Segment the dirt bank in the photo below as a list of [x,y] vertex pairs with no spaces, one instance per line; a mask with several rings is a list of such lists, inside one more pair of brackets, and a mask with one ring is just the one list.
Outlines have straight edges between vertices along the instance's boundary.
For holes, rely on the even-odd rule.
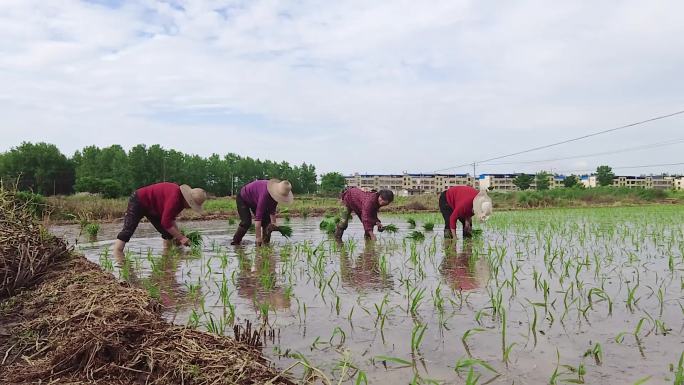
[[94,264],[70,252],[64,242],[47,234],[43,228],[34,224],[29,214],[16,206],[10,193],[0,190],[0,384],[40,383],[157,384],[260,384],[264,383],[289,384],[293,382],[278,376],[279,371],[261,355],[259,350],[236,340],[169,324],[160,317],[160,305],[148,296],[146,292],[117,281]]

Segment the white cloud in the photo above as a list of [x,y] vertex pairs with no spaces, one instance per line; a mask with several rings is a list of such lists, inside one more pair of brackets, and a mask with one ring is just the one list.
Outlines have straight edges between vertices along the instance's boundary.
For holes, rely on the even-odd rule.
[[[2,117],[0,151],[26,140],[54,142],[68,154],[85,145],[154,143],[199,154],[235,152],[257,157],[317,164],[320,171],[371,172],[430,171],[475,160],[480,160],[678,110],[684,106],[680,70],[684,64],[684,27],[679,18],[684,5],[673,1],[604,3],[523,1],[511,3],[463,1],[317,2],[137,1],[108,6],[76,1],[4,1],[0,13],[0,113]],[[586,141],[509,160],[549,159],[684,137],[682,116]],[[572,169],[581,163],[590,169],[599,163],[618,165],[670,163],[680,160],[681,145],[644,152],[528,165],[483,166],[479,171],[533,171],[543,168]],[[683,172],[683,167],[669,167],[664,171]]]

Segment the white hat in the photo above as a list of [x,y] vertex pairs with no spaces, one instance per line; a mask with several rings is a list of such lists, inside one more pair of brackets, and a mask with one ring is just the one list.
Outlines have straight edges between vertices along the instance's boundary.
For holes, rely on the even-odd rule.
[[192,188],[188,185],[184,184],[180,186],[181,192],[186,202],[187,202],[191,209],[198,213],[202,213],[202,204],[207,200],[207,195],[204,189],[198,188]]
[[473,211],[476,217],[483,222],[487,220],[492,213],[493,207],[492,201],[485,190],[481,190],[478,194],[473,201]]
[[289,181],[285,180],[281,181],[277,179],[270,179],[267,185],[267,189],[270,195],[276,202],[285,204],[290,203],[295,199],[291,191],[292,187]]

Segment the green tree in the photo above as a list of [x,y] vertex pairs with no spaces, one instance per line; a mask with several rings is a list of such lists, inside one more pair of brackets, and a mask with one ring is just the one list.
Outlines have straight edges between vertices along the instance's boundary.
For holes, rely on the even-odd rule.
[[577,186],[579,183],[579,178],[575,175],[570,175],[564,179],[563,183],[565,187],[570,188]]
[[596,172],[598,181],[600,186],[612,186],[615,175],[612,171],[612,168],[606,165],[602,165],[597,168]]
[[345,185],[345,179],[343,175],[337,172],[332,172],[321,175],[321,183],[320,192],[328,194],[339,193],[344,189]]
[[513,180],[513,184],[520,190],[523,191],[529,189],[531,185],[534,180],[534,176],[529,174],[520,174]]
[[548,190],[550,187],[550,183],[549,178],[551,174],[545,171],[540,171],[542,172],[537,173],[535,177],[536,187],[537,190]]
[[22,144],[3,154],[0,164],[0,177],[5,185],[17,183],[18,190],[31,191],[43,195],[64,194],[71,193],[74,181],[74,164],[52,144],[23,142]]

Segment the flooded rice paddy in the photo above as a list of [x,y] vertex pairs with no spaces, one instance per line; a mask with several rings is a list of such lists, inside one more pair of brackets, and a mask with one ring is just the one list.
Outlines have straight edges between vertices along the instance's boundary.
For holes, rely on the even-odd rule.
[[[495,214],[475,239],[444,242],[440,215],[381,216],[384,224],[396,224],[399,232],[380,234],[376,243],[365,243],[359,219],[352,220],[341,245],[319,228],[320,218],[292,219],[293,237],[288,240],[274,233],[272,247],[255,250],[251,233],[242,247],[229,246],[236,224],[220,221],[182,223],[182,227],[199,230],[203,234],[204,246],[162,255],[161,240],[150,224],[143,223],[127,247],[126,261],[113,261],[109,251],[120,224],[103,224],[96,242],[79,235],[79,226],[58,226],[51,230],[71,240],[90,259],[120,278],[145,288],[165,306],[165,316],[173,322],[233,336],[234,325],[263,331],[260,336],[263,353],[297,378],[315,379],[318,383],[556,384],[567,383],[608,384],[683,384],[684,378],[681,357],[684,347],[684,206],[658,206],[654,207],[521,211]],[[407,239],[408,233],[418,230],[424,233],[424,240]],[[435,231],[424,231],[425,222],[435,222]],[[414,229],[406,222],[409,217],[417,221]]]

